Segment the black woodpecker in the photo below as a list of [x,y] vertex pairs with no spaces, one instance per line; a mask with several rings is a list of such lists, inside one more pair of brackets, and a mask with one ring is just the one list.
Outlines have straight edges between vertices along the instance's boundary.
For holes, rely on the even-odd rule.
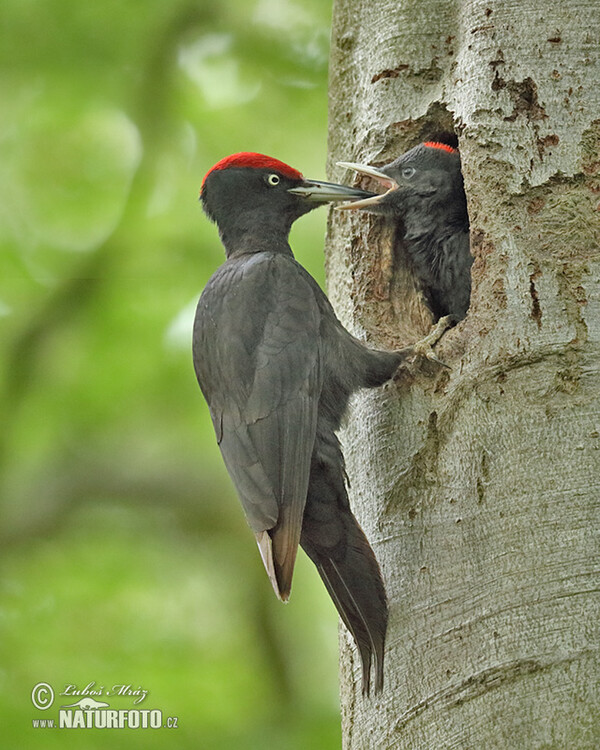
[[356,642],[362,660],[362,693],[369,693],[371,662],[375,665],[375,691],[382,689],[384,646],[388,615],[386,594],[377,560],[349,505],[345,481],[344,459],[337,436],[351,393],[362,387],[378,387],[390,378],[407,354],[369,349],[342,327],[321,287],[295,259],[287,239],[294,220],[326,202],[370,198],[374,194],[348,187],[304,179],[301,173],[276,159],[253,153],[239,153],[221,160],[208,172],[202,184],[201,199],[206,215],[217,224],[227,259],[209,279],[198,303],[193,334],[193,356],[198,382],[207,401],[220,450],[258,544],[262,560],[277,596],[285,602],[289,597],[298,543],[313,561],[341,617]]
[[429,140],[413,148],[392,162],[380,168],[341,161],[340,165],[373,177],[387,189],[386,193],[338,208],[363,209],[385,215],[400,223],[401,236],[427,303],[436,321],[445,317],[448,325],[454,324],[465,317],[470,303],[472,256],[470,252],[468,214],[458,149],[446,143]]

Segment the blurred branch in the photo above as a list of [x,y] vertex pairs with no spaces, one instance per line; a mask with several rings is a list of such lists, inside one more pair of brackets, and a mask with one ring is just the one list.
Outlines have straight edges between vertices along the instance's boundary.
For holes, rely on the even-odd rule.
[[[38,540],[57,538],[80,509],[88,507],[95,501],[103,506],[118,506],[141,515],[160,514],[158,524],[163,528],[162,518],[166,516],[182,535],[197,540],[216,538],[222,536],[242,538],[241,514],[232,496],[230,505],[214,502],[201,502],[202,498],[220,497],[223,493],[222,484],[213,484],[203,475],[191,475],[185,467],[146,467],[139,471],[108,457],[104,462],[78,456],[59,468],[55,467],[52,478],[42,477],[26,487],[28,502],[19,504],[21,511],[15,523],[4,523],[0,532],[0,546],[7,554],[20,547],[35,544]],[[261,565],[256,560],[256,565],[247,567],[247,624],[253,630],[264,666],[263,675],[271,684],[272,694],[282,710],[292,705],[296,697],[291,672],[290,658],[274,618],[279,607]],[[252,536],[248,529],[245,540],[248,546],[248,555],[252,554]],[[43,498],[43,502],[33,502],[30,498]]]
[[29,321],[8,348],[5,365],[3,432],[0,441],[0,468],[4,461],[13,423],[17,416],[20,404],[39,375],[38,360],[46,342],[60,327],[74,318],[88,305],[111,274],[121,255],[122,246],[127,243],[128,228],[142,219],[153,184],[153,174],[161,143],[170,133],[171,98],[176,74],[177,48],[183,35],[199,24],[206,24],[213,17],[213,10],[194,0],[189,0],[175,9],[171,22],[162,29],[158,39],[149,42],[150,52],[131,116],[139,131],[142,147],[142,157],[131,184],[119,223],[111,235],[90,255],[85,257],[71,276],[62,280],[39,308],[33,311]]
[[[207,482],[204,476],[191,475],[184,467],[158,467],[153,470],[147,467],[139,471],[113,461],[86,461],[79,457],[62,468],[54,467],[52,479],[42,475],[36,482],[28,484],[24,491],[27,501],[20,504],[20,512],[17,522],[4,521],[0,536],[0,546],[5,549],[25,544],[39,538],[53,537],[64,527],[66,519],[80,508],[95,500],[104,503],[114,503],[134,510],[161,510],[172,516],[183,532],[198,536],[236,532],[235,513],[224,512],[221,503],[199,502],[199,498],[223,495],[222,487]],[[28,498],[43,498],[43,502],[33,502]]]

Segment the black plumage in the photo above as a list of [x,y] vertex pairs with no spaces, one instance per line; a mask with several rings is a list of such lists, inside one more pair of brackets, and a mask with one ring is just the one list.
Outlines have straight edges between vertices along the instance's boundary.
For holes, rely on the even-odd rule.
[[217,223],[227,259],[206,284],[197,308],[193,338],[194,363],[199,383],[207,401],[221,452],[259,546],[263,562],[276,594],[284,601],[289,597],[297,549],[299,542],[317,568],[344,623],[353,635],[362,658],[364,693],[369,691],[371,661],[375,662],[375,689],[382,688],[384,645],[388,614],[385,590],[376,558],[348,503],[343,455],[336,434],[347,408],[349,397],[357,388],[379,386],[391,377],[405,356],[401,353],[370,350],[344,329],[319,285],[294,258],[287,237],[296,218],[325,202],[360,198],[372,195],[352,188],[305,180],[299,172],[280,162],[257,154],[237,154],[218,163],[205,177],[201,195],[206,214]]
[[389,190],[385,194],[353,203],[340,208],[363,209],[386,215],[399,223],[399,235],[411,261],[414,273],[436,321],[448,315],[454,323],[465,317],[470,303],[472,258],[469,239],[469,221],[459,153],[456,148],[438,141],[428,141],[413,148],[389,164],[376,168],[370,166],[344,162],[340,164],[375,178]]

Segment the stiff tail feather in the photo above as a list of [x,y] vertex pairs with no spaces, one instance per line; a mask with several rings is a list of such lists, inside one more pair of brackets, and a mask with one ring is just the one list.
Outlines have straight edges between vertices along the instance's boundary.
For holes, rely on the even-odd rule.
[[384,649],[388,615],[387,600],[379,567],[374,554],[362,530],[348,508],[338,508],[337,543],[332,547],[319,543],[322,530],[311,538],[311,524],[305,522],[301,542],[302,546],[316,566],[327,589],[344,623],[350,632],[358,648],[362,664],[362,692],[366,695],[370,693],[371,675],[371,663],[374,662],[375,670],[374,690],[379,693],[383,686]]

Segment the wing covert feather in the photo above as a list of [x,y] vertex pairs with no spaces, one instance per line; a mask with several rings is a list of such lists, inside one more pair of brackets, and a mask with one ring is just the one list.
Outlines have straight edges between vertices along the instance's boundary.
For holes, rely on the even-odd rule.
[[317,411],[322,381],[319,327],[320,313],[313,291],[301,268],[293,259],[281,254],[257,254],[227,261],[211,278],[199,302],[194,331],[194,361],[199,382],[207,400],[223,458],[238,492],[250,526],[257,535],[268,530],[274,546],[273,554],[281,596],[288,592],[301,528],[316,429]]

